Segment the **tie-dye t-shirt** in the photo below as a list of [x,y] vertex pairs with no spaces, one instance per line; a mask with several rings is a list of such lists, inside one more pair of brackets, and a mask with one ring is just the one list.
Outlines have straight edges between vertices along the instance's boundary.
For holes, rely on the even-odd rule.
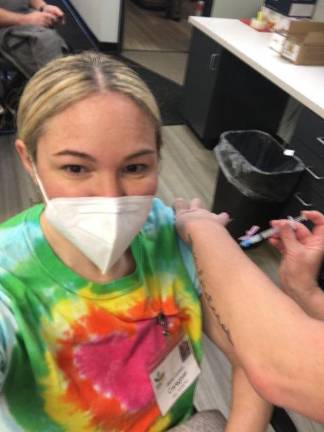
[[[131,248],[136,264],[135,272],[105,285],[87,281],[67,267],[55,254],[43,236],[39,221],[43,205],[33,207],[0,225],[0,431],[56,432],[61,431],[85,432],[96,431],[164,431],[191,415],[194,384],[185,392],[165,416],[161,415],[150,384],[149,374],[154,364],[164,357],[169,346],[184,331],[189,335],[197,361],[201,361],[201,313],[198,294],[194,281],[194,273],[191,254],[176,236],[172,211],[155,198],[147,223],[131,244]],[[165,336],[157,318],[162,312],[167,318],[170,335]]]

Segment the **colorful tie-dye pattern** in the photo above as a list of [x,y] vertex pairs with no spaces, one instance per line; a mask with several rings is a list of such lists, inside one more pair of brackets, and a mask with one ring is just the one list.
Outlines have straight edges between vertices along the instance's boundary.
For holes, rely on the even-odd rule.
[[[187,268],[192,266],[191,256],[175,235],[172,211],[155,198],[147,223],[130,246],[137,265],[134,273],[112,283],[100,285],[85,280],[65,266],[54,253],[44,238],[38,222],[43,206],[36,206],[2,224],[0,230],[0,380],[3,384],[0,402],[0,431],[69,431],[73,432],[114,431],[152,432],[165,430],[191,415],[194,386],[188,389],[166,416],[162,417],[157,406],[149,379],[149,371],[161,359],[183,331],[189,334],[198,362],[201,358],[201,314],[198,294]],[[162,312],[167,318],[171,336],[164,336],[156,317]]]

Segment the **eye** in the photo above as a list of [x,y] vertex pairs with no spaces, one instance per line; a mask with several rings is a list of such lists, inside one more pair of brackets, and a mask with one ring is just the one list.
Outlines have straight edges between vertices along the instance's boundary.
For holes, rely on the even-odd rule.
[[87,172],[87,168],[81,165],[75,164],[67,164],[69,165],[65,165],[61,168],[65,171],[72,174],[81,174]]
[[148,165],[144,164],[130,164],[126,166],[125,166],[122,171],[127,174],[140,174],[144,172],[148,169]]

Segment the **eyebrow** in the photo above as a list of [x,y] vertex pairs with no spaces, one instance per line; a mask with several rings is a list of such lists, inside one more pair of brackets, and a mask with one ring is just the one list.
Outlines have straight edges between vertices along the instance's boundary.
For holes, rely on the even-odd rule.
[[83,159],[89,160],[95,162],[96,160],[94,157],[86,153],[72,150],[67,149],[53,154],[55,155],[53,156],[72,156],[77,157]]
[[[87,153],[73,150],[66,149],[61,151],[54,154],[54,156],[72,156],[87,160],[94,162],[96,162],[96,158]],[[144,149],[126,156],[125,160],[133,159],[134,158],[149,154],[155,154],[156,152],[155,150],[149,149]]]

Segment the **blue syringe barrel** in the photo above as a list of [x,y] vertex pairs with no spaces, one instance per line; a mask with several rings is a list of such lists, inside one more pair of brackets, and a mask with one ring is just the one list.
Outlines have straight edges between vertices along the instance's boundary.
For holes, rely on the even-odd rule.
[[[279,232],[279,228],[269,228],[246,239],[241,241],[240,244],[243,248],[246,248],[252,245],[260,242],[274,235]],[[289,221],[300,222],[307,220],[304,216],[300,216],[295,218],[290,218],[288,219]]]

